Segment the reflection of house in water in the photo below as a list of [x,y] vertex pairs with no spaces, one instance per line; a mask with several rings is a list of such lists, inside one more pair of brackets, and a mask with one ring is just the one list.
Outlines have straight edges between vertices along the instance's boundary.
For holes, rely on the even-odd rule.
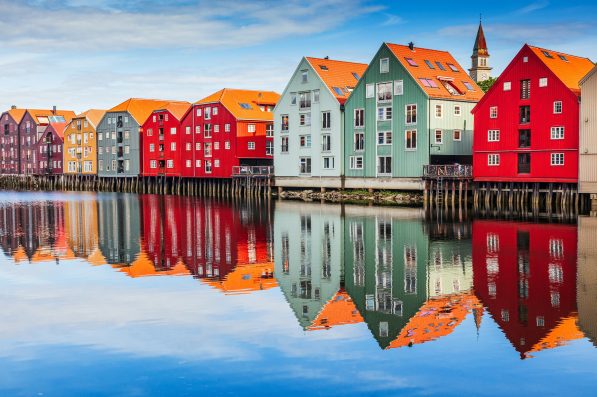
[[131,264],[136,258],[140,252],[140,213],[139,196],[131,194],[98,195],[99,243],[100,249],[105,259],[108,264]]
[[577,290],[578,322],[581,329],[593,344],[597,346],[597,218],[591,217],[580,217],[578,221],[578,263]]
[[65,228],[67,243],[70,248],[76,257],[86,258],[93,254],[98,248],[98,217],[97,200],[84,197],[82,200],[65,201],[64,205],[65,219]]
[[[338,295],[342,274],[342,228],[341,207],[289,202],[279,202],[276,206],[274,222],[275,240],[274,249],[276,278],[285,296],[303,329],[317,325],[324,326],[318,316],[328,301],[336,297],[339,301],[347,296],[342,294]],[[330,314],[336,306],[330,304]]]
[[576,256],[577,242],[576,225],[534,224],[492,221],[475,221],[473,227],[473,243],[474,285],[476,293],[522,358],[527,357],[530,352],[558,346],[568,340],[582,337],[573,322],[576,315]]

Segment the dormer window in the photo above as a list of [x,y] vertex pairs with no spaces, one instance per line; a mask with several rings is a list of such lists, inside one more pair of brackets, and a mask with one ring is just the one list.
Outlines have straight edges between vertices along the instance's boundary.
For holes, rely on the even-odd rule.
[[437,77],[446,89],[451,95],[456,96],[463,95],[463,91],[462,93],[456,86],[451,78],[443,78]]
[[410,58],[405,58],[405,59],[409,65],[414,67],[418,67],[418,65],[414,59]]

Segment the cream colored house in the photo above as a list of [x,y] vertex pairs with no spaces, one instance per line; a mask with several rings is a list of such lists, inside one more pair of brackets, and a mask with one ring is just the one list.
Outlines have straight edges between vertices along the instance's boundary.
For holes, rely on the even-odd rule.
[[590,194],[594,209],[597,205],[597,65],[580,81],[581,93],[580,131],[579,160],[579,192]]

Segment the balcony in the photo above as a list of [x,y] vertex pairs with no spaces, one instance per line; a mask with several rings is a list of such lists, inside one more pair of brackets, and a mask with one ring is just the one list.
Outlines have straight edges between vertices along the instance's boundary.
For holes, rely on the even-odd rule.
[[423,165],[423,178],[428,179],[438,179],[442,178],[453,179],[472,179],[472,165]]
[[274,166],[234,166],[232,172],[233,177],[269,177],[273,175],[274,170]]

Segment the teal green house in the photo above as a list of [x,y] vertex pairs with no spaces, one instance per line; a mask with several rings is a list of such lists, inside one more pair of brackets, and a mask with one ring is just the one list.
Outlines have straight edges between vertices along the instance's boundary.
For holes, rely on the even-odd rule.
[[346,102],[344,112],[344,171],[346,188],[402,189],[422,189],[423,166],[430,164],[472,164],[473,117],[470,111],[484,94],[466,72],[448,52],[415,47],[412,43],[408,46],[384,43],[378,51]]

